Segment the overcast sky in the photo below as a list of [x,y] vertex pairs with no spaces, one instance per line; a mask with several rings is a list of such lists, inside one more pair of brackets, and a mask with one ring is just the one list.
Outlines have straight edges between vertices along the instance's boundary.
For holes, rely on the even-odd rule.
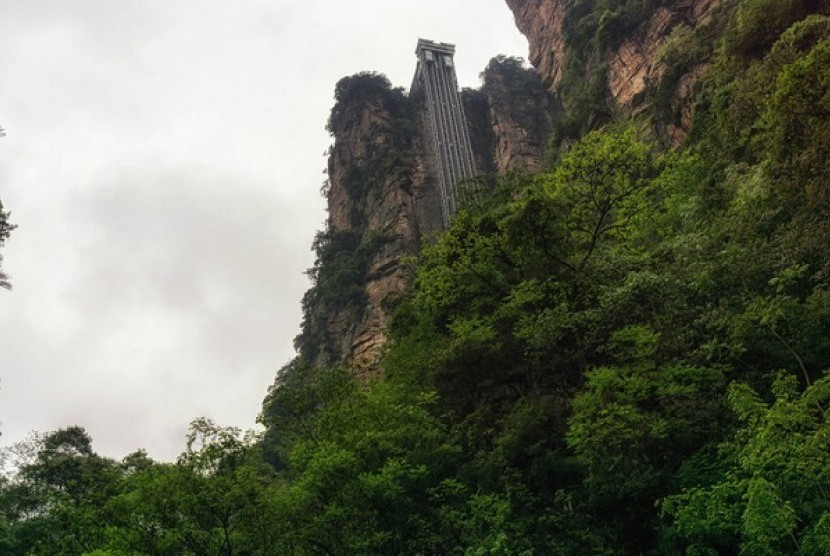
[[300,325],[300,299],[308,284],[303,272],[311,263],[310,242],[325,220],[324,199],[319,195],[329,138],[324,129],[337,79],[364,69],[385,72],[394,84],[408,87],[415,64],[414,48],[419,37],[458,44],[456,64],[462,86],[475,86],[489,58],[500,53],[525,56],[527,47],[502,0],[0,0],[0,123],[9,134],[0,141],[0,198],[18,226],[3,251],[5,271],[11,275],[14,290],[0,290],[0,425],[2,445],[18,441],[34,430],[45,432],[76,423],[87,428],[99,453],[118,458],[142,446],[158,459],[174,459],[183,448],[188,422],[205,415],[222,424],[253,428],[263,397],[277,370],[293,356],[292,340]]

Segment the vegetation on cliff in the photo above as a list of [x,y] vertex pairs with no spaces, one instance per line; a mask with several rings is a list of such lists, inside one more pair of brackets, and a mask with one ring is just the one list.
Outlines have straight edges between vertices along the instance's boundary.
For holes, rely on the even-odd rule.
[[385,76],[371,72],[364,72],[340,79],[335,88],[335,101],[326,128],[335,139],[330,155],[327,183],[323,191],[332,203],[331,187],[339,188],[339,203],[345,207],[345,216],[336,220],[330,217],[324,230],[317,234],[312,247],[316,255],[315,263],[308,272],[313,284],[302,300],[303,320],[301,332],[294,341],[299,357],[306,366],[323,366],[335,363],[348,356],[341,344],[349,344],[365,313],[369,301],[366,289],[367,279],[373,261],[383,247],[395,241],[396,230],[370,222],[371,212],[380,210],[384,185],[390,183],[405,189],[410,186],[415,163],[414,151],[417,132],[415,102],[404,94],[403,89],[393,88]]
[[[762,24],[754,16],[771,5],[763,0],[730,3],[708,57],[693,132],[682,150],[666,151],[652,125],[653,112],[625,118],[608,113],[606,125],[579,136],[547,174],[503,176],[492,193],[459,211],[450,228],[413,261],[417,277],[412,292],[397,305],[382,376],[361,381],[346,369],[315,369],[301,356],[281,373],[262,406],[263,436],[252,437],[202,421],[194,422],[186,451],[175,465],[154,463],[139,452],[118,463],[95,455],[84,431],[72,427],[33,441],[18,475],[0,481],[0,545],[7,554],[690,554],[830,554],[830,260],[827,132],[830,124],[830,20],[820,2],[774,3],[778,20]],[[333,304],[351,304],[362,256],[353,237],[322,235],[318,241],[317,293]],[[610,21],[598,11],[605,3],[576,2],[585,9],[581,20],[628,30],[628,10],[650,3],[628,1]],[[673,37],[678,44],[695,42],[691,28]]]

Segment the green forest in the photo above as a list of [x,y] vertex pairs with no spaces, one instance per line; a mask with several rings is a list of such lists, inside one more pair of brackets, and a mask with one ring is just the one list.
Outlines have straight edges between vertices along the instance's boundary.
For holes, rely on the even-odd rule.
[[[118,462],[98,455],[82,427],[66,427],[18,445],[19,471],[0,480],[0,553],[11,555],[238,555],[303,554],[614,555],[830,555],[830,124],[830,7],[823,1],[743,0],[724,3],[713,24],[699,29],[680,26],[660,53],[669,69],[649,93],[649,109],[632,116],[614,112],[601,85],[606,69],[590,62],[622,33],[641,22],[655,2],[570,1],[567,39],[573,55],[560,91],[567,114],[551,141],[549,172],[500,176],[491,191],[466,202],[446,231],[412,260],[415,287],[397,303],[382,374],[369,380],[355,378],[348,368],[314,369],[303,351],[279,373],[262,406],[263,434],[248,434],[200,418],[192,423],[185,450],[174,464],[154,462],[141,450]],[[661,131],[668,122],[666,93],[688,68],[706,61],[690,138],[678,149],[668,149]],[[319,236],[314,295],[349,302],[354,280],[324,279],[361,260],[336,257],[331,245],[357,249],[354,240]],[[324,342],[305,331],[300,348]],[[10,231],[1,217],[0,240]]]

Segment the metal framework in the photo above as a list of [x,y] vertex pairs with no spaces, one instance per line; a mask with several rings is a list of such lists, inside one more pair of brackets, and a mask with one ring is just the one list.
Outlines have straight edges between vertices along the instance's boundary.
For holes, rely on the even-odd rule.
[[431,164],[438,181],[444,227],[448,226],[451,217],[456,210],[458,203],[456,189],[459,182],[474,177],[476,172],[467,122],[458,88],[453,58],[455,45],[419,39],[416,50],[418,61],[409,96],[424,94],[424,109],[422,115],[427,136],[427,149]]

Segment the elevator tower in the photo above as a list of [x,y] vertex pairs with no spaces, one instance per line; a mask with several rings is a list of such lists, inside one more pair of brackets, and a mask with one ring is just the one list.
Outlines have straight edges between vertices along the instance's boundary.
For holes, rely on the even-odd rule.
[[448,226],[451,217],[457,209],[457,197],[456,188],[459,182],[475,177],[475,166],[467,122],[458,88],[453,58],[455,45],[419,39],[416,50],[418,61],[410,92],[410,98],[423,98],[422,118],[426,135],[426,148],[432,172],[437,180],[444,227]]

